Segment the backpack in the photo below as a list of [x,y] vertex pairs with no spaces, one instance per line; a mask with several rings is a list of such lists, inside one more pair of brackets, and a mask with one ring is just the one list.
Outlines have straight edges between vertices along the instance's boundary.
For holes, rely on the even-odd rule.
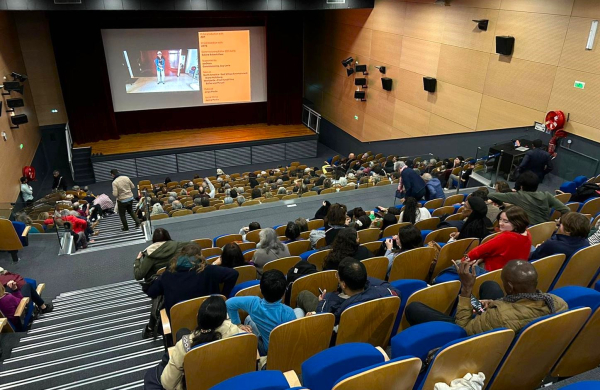
[[293,282],[303,276],[312,274],[317,272],[316,266],[304,260],[302,260],[297,263],[288,271],[287,276],[287,283],[288,283],[285,296],[285,303],[289,305],[291,296],[291,289]]
[[585,183],[576,189],[576,193],[572,197],[571,201],[583,202],[590,198],[600,196],[600,185],[593,183]]

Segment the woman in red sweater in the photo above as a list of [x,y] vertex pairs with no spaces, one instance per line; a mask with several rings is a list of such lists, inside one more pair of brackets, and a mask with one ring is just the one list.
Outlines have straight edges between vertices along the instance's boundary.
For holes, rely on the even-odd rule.
[[529,257],[532,243],[530,234],[527,230],[529,223],[529,219],[525,211],[521,208],[517,206],[511,206],[503,211],[499,216],[499,229],[501,233],[487,242],[473,249],[468,253],[468,257],[472,260],[481,260],[480,265],[488,272],[503,268],[505,264],[512,260],[527,260]]

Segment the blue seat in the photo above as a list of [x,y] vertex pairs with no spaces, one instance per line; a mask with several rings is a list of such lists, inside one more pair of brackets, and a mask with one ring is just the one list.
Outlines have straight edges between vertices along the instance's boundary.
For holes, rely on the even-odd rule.
[[243,289],[250,287],[255,286],[260,284],[260,280],[252,280],[250,281],[244,282],[237,285],[232,289],[231,293],[228,298],[234,297],[236,293]]
[[596,390],[600,389],[600,381],[584,381],[580,382],[574,383],[561,388],[564,390]]
[[27,236],[22,236],[23,233],[26,227],[26,224],[22,222],[15,221],[11,221],[14,228],[23,246],[28,246],[28,240]]
[[230,234],[223,234],[218,236],[217,236],[213,238],[213,247],[216,247],[216,243],[218,238],[228,235]]
[[289,389],[289,385],[282,372],[273,370],[266,370],[264,371],[260,371],[252,372],[236,376],[220,383],[210,388],[210,390],[238,390],[242,389],[247,390],[285,390]]
[[595,290],[600,292],[600,280],[598,280],[598,283],[597,281],[594,287]]
[[400,323],[402,318],[406,303],[408,299],[413,293],[426,287],[427,287],[427,283],[421,280],[411,279],[400,279],[402,280],[397,280],[390,283],[392,287],[399,291],[401,300],[401,304],[391,333],[392,337],[396,334]]
[[551,293],[563,299],[567,303],[570,308],[577,307],[590,307],[594,312],[600,305],[600,292],[589,288],[578,286],[565,286],[552,291]]
[[428,230],[421,230],[422,241],[423,240],[424,242],[428,234],[432,232],[434,230],[430,230],[426,229]]
[[319,251],[316,249],[313,250],[310,250],[302,253],[300,254],[300,258],[305,261],[307,261],[309,256],[317,252]]
[[377,364],[383,363],[385,360],[381,352],[371,345],[366,343],[347,343],[330,348],[321,352],[306,360],[302,365],[302,369],[303,385],[312,390],[331,390],[334,384],[342,377],[347,374],[359,369]]
[[575,183],[576,187],[580,187],[582,185],[587,182],[588,178],[585,176],[578,176],[572,181]]
[[432,349],[440,347],[452,341],[466,337],[467,333],[463,328],[455,324],[448,322],[433,321],[412,326],[391,338],[392,358],[407,355],[415,356],[425,361],[428,354]]
[[564,183],[559,187],[560,191],[567,193],[576,194],[577,185],[576,184],[574,181],[569,181]]
[[412,356],[402,356],[397,358],[391,359],[389,361],[375,364],[367,367],[364,367],[348,373],[340,378],[335,382],[334,387],[343,381],[349,378],[367,371],[386,365],[394,363],[408,359],[415,358]]

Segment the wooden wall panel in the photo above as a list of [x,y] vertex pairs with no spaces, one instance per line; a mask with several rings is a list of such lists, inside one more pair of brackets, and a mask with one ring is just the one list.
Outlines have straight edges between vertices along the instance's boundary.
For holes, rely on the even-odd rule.
[[503,56],[491,55],[489,63],[488,72],[485,85],[484,94],[518,104],[523,106],[542,111],[546,109],[552,87],[552,82],[556,74],[556,67],[552,66],[523,60],[515,58],[507,58]]
[[573,7],[574,0],[502,0],[501,9],[527,12],[541,14],[549,14],[570,15]]
[[575,0],[572,12],[572,16],[580,17],[593,18],[600,18],[600,2],[596,0]]
[[429,134],[429,129],[428,131],[430,116],[430,112],[421,109],[404,102],[400,100],[396,99],[395,104],[393,123],[393,127],[413,136],[424,136]]
[[453,8],[454,7],[474,7],[481,8],[498,9],[500,8],[501,0],[453,0],[451,4]]
[[388,124],[381,121],[375,117],[368,115],[365,115],[362,137],[366,142],[378,141],[382,141],[392,139],[407,138],[411,137],[411,136],[393,127]]
[[480,107],[482,94],[444,82],[437,81],[437,90],[435,94],[435,102],[432,106],[432,113],[462,125],[471,129],[475,129],[477,124],[478,115]]
[[546,112],[535,110],[503,100],[484,95],[482,99],[481,107],[477,124],[477,130],[491,130],[527,126],[531,126],[535,121],[540,122],[544,121]]
[[568,133],[577,135],[581,137],[589,139],[596,142],[600,142],[600,129],[589,126],[572,121],[566,123],[565,129]]
[[406,11],[404,31],[405,36],[436,42],[442,42],[444,15],[446,7],[430,4],[426,4],[408,3],[406,7]]
[[398,88],[396,91],[396,98],[401,100],[407,103],[427,111],[431,111],[431,104],[435,97],[423,90],[423,75],[402,69],[400,68],[398,80]]
[[[553,110],[561,110],[566,113],[570,113],[570,120],[590,126],[599,127],[598,116],[600,112],[600,75],[594,74],[559,67],[554,84],[550,101],[547,107],[548,111]],[[574,88],[574,81],[580,81],[585,82],[585,89],[580,89]]]
[[371,40],[372,36],[372,30],[366,28],[360,29],[350,25],[344,24],[337,24],[330,26],[329,35],[330,39],[325,42],[340,50],[353,53],[360,57],[361,56],[369,57],[370,53]]
[[592,19],[584,18],[574,18],[571,19],[560,61],[559,66],[594,73],[600,73],[600,36],[597,36],[593,50],[586,50],[585,45],[589,35]]
[[396,0],[375,0],[375,6],[367,20],[365,27],[370,29],[402,35],[404,34],[404,29],[407,3]]
[[400,67],[404,69],[431,77],[436,77],[437,73],[441,44],[424,40],[411,38],[405,36],[403,40],[402,50],[400,63]]
[[[368,82],[369,90],[373,90],[381,92],[396,97],[396,91],[398,91],[399,85],[399,80],[400,68],[387,63],[377,62],[371,60],[368,67],[369,75],[367,76]],[[383,90],[381,80],[382,77],[387,77],[392,79],[392,91],[387,91]],[[382,74],[375,66],[386,66],[386,74]]]
[[569,17],[560,15],[548,15],[540,14],[534,16],[530,13],[510,11],[500,11],[499,17],[496,29],[496,35],[500,36],[506,35],[515,37],[515,44],[513,57],[538,62],[557,65],[560,57],[569,22]]
[[484,52],[466,49],[448,45],[442,45],[440,53],[440,58],[437,78],[442,81],[478,92],[483,93],[490,55]]
[[431,114],[429,125],[429,132],[428,132],[430,136],[435,135],[455,134],[460,133],[464,133],[469,132],[473,130],[459,124],[437,115]]
[[367,94],[367,99],[365,113],[391,126],[393,123],[395,103],[396,99],[392,96],[375,90],[369,90]]
[[[344,102],[331,96],[324,92],[323,97],[322,115],[333,122],[335,124],[342,128],[351,135],[361,140],[362,126],[363,128],[364,115],[362,111],[357,111],[350,107]],[[353,118],[358,115],[358,120]]]
[[377,31],[373,31],[372,35],[371,50],[370,57],[371,61],[381,62],[390,64],[399,65],[402,51],[402,36],[390,33]]
[[[456,7],[447,7],[444,23],[443,44],[450,45],[487,52],[495,52],[495,32],[499,11],[491,9]],[[476,23],[472,20],[480,20],[485,19],[489,20],[488,31],[483,31],[476,28]]]

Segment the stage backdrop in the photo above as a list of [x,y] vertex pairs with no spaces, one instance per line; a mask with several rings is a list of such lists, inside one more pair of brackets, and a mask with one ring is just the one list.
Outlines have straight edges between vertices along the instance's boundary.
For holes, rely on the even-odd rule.
[[[121,12],[115,14],[87,12],[76,13],[49,13],[52,39],[67,112],[74,141],[80,143],[119,138],[121,134],[143,133],[161,131],[261,123],[276,124],[297,124],[301,122],[301,114],[303,79],[303,36],[302,13],[243,13],[211,12],[209,17],[194,16],[189,13]],[[267,52],[267,102],[121,112],[115,112],[113,108],[107,68],[100,30],[110,28],[183,28],[206,27],[232,27],[237,26],[266,26]]]

